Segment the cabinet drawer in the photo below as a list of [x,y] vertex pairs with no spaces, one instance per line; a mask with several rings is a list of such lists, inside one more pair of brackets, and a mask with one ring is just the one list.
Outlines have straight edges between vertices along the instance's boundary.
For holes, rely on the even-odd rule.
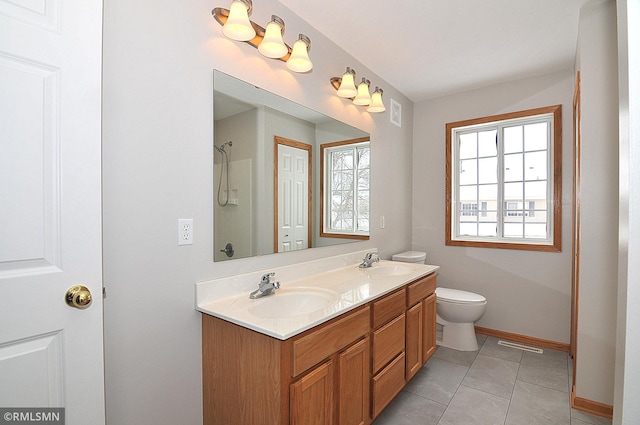
[[405,307],[405,289],[403,289],[394,293],[387,295],[379,301],[374,302],[372,306],[373,310],[373,328],[376,329],[390,320],[396,317],[404,311]]
[[373,373],[375,373],[386,364],[405,349],[405,315],[404,313],[373,333]]
[[405,382],[405,378],[404,374],[405,368],[405,356],[403,352],[391,363],[377,375],[373,378],[372,389],[372,417],[375,419],[380,413],[401,390],[404,386]]
[[407,306],[411,307],[434,292],[436,288],[436,272],[429,275],[420,279],[414,283],[410,284],[407,289]]
[[292,345],[292,376],[296,376],[355,341],[362,336],[369,332],[369,306],[352,313],[348,313],[345,317],[325,326],[294,341]]

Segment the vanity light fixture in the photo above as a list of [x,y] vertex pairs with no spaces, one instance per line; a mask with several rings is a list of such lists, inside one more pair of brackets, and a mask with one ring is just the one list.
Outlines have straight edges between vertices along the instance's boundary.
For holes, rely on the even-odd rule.
[[264,37],[258,46],[259,52],[266,57],[276,59],[281,58],[288,54],[289,50],[288,46],[284,43],[283,38],[285,27],[284,21],[279,17],[275,15],[272,15],[271,20],[267,25]]
[[341,79],[335,77],[332,80],[332,84],[334,79],[337,80],[338,85],[337,90],[338,90],[337,95],[344,98],[354,98],[357,94],[357,90],[354,83],[355,77],[355,70],[347,66],[346,70]]
[[288,68],[292,71],[300,73],[308,72],[312,69],[313,65],[309,57],[308,52],[310,48],[311,41],[305,34],[299,34],[298,40],[294,43],[291,55],[286,62]]
[[284,21],[279,17],[273,14],[266,29],[249,20],[252,9],[252,0],[233,0],[229,9],[215,8],[211,12],[215,20],[222,25],[224,35],[234,40],[243,41],[258,49],[261,54],[269,58],[282,60],[287,63],[287,67],[293,72],[302,73],[310,71],[313,67],[308,53],[311,42],[307,35],[301,34],[294,44],[293,49],[284,42],[282,37],[285,26]]
[[355,79],[355,70],[347,66],[345,74],[341,77],[332,77],[330,81],[332,85],[337,91],[337,95],[341,97],[351,99],[355,105],[362,106],[368,106],[367,111],[371,113],[377,113],[386,111],[382,98],[383,90],[376,86],[374,91],[371,95],[369,91],[370,84],[369,80],[363,77],[357,88],[354,83]]
[[376,86],[374,91],[371,97],[371,103],[366,111],[373,113],[384,112],[386,109],[382,100],[383,90]]
[[256,36],[256,32],[249,19],[252,9],[252,0],[233,0],[230,7],[227,18],[222,30],[224,35],[231,39],[238,41],[248,41],[252,39]]
[[372,100],[371,96],[369,92],[370,81],[363,77],[357,88],[357,96],[353,99],[353,103],[360,106],[366,106],[370,105]]

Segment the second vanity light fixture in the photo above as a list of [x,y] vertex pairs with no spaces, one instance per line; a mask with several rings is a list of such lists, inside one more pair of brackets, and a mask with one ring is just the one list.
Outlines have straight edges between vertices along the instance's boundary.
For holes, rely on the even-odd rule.
[[211,15],[223,26],[222,31],[225,36],[236,41],[244,41],[256,48],[263,56],[284,61],[289,69],[294,72],[303,73],[310,71],[313,66],[308,54],[311,42],[305,34],[299,34],[299,38],[295,42],[292,49],[284,42],[283,37],[285,26],[284,21],[279,17],[273,14],[265,29],[248,19],[252,11],[252,0],[233,0],[229,9],[219,8],[214,8]]
[[351,99],[355,105],[362,106],[368,106],[367,111],[373,113],[384,112],[386,109],[382,100],[383,90],[376,86],[374,92],[370,95],[370,82],[364,76],[356,88],[355,81],[355,70],[349,67],[347,67],[345,72],[342,77],[334,77],[330,79],[332,85],[337,91],[337,95],[344,98]]

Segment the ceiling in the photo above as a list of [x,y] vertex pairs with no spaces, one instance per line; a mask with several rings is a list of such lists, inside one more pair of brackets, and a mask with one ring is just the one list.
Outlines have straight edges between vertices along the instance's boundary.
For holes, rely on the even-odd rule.
[[[551,73],[572,67],[576,49],[579,9],[590,0],[404,0],[400,1],[378,0],[363,1],[359,0],[278,0],[414,102],[499,83]],[[314,48],[320,48],[318,44],[312,45],[311,55]]]

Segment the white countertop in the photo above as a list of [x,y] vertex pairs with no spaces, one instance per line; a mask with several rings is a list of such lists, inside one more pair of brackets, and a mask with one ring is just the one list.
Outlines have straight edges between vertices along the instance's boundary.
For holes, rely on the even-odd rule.
[[[359,268],[357,263],[331,269],[324,272],[304,275],[295,272],[302,270],[317,270],[323,263],[315,260],[305,268],[305,263],[260,272],[196,283],[196,310],[276,338],[284,340],[340,315],[390,292],[416,279],[435,272],[440,266],[395,262],[382,260],[369,268]],[[249,299],[249,293],[256,288],[261,274],[276,271],[275,279],[281,282],[276,294],[257,299]]]

